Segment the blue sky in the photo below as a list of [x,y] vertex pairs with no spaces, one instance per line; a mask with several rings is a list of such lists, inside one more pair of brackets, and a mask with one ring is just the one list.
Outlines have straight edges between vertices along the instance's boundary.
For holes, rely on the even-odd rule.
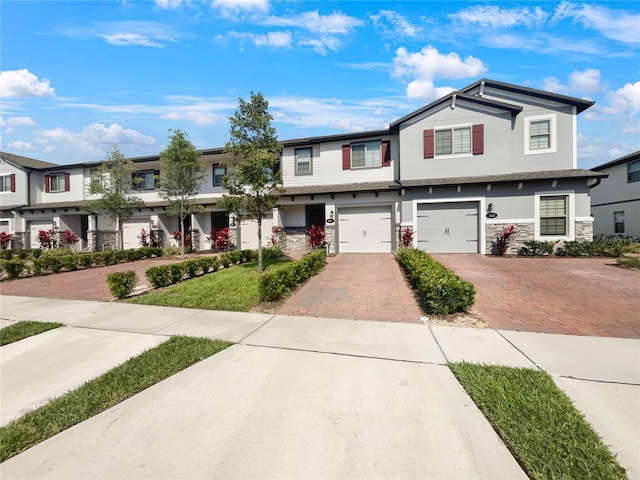
[[239,97],[248,98],[250,91],[261,91],[269,101],[279,140],[385,128],[389,123],[447,93],[484,77],[597,101],[578,120],[579,167],[588,168],[640,149],[640,3],[636,1],[614,2],[375,2],[330,2],[247,0],[68,1],[1,1],[0,123],[2,151],[62,164],[102,160],[115,142],[126,156],[155,155],[165,148],[170,129],[183,129],[197,148],[222,147],[229,138],[228,117],[234,113]]

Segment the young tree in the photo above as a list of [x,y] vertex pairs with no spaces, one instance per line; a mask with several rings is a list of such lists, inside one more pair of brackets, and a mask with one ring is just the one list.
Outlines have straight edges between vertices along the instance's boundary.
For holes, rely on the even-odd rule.
[[279,149],[275,128],[271,126],[272,117],[268,110],[268,102],[261,93],[252,93],[248,102],[240,98],[238,108],[230,120],[230,139],[224,147],[232,159],[227,163],[228,171],[222,184],[230,193],[223,196],[221,204],[224,209],[237,217],[238,221],[245,219],[257,220],[258,227],[258,270],[263,271],[262,252],[262,219],[276,206],[281,192],[276,174],[277,156]]
[[168,214],[179,216],[180,230],[181,255],[184,256],[185,239],[184,222],[186,216],[198,211],[202,208],[194,203],[195,198],[205,179],[204,172],[204,165],[198,161],[199,154],[193,145],[187,138],[187,134],[180,130],[171,130],[169,146],[160,154],[161,163],[160,172],[160,187],[159,196],[169,201]]
[[135,170],[133,163],[125,158],[115,144],[112,150],[105,158],[105,162],[97,168],[97,173],[91,180],[89,187],[89,193],[93,195],[100,195],[100,198],[89,202],[86,209],[91,212],[106,215],[116,223],[117,235],[116,244],[119,249],[123,249],[123,222],[133,216],[134,209],[144,207],[143,199],[128,193],[131,186],[132,175]]

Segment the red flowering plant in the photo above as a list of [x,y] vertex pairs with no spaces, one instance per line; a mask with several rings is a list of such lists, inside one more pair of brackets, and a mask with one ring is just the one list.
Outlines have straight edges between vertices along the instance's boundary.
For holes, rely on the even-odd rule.
[[312,225],[306,232],[307,236],[309,237],[308,242],[309,246],[313,249],[321,248],[324,246],[325,236],[325,231],[323,227]]
[[401,239],[401,243],[403,247],[411,247],[413,244],[413,234],[414,234],[413,230],[409,227],[405,227],[402,231]]
[[494,253],[503,257],[508,248],[510,241],[511,237],[516,233],[516,229],[513,225],[509,225],[504,228],[500,236],[497,237],[494,246]]
[[[185,249],[190,250],[192,245],[191,242],[191,236],[188,234],[186,234],[184,240],[184,245]],[[172,236],[178,243],[180,246],[181,240],[181,233],[179,230],[175,230],[177,231],[172,232]]]
[[53,229],[48,230],[39,230],[38,235],[38,240],[40,244],[41,248],[48,249],[55,247],[55,230]]
[[155,229],[151,229],[147,232],[143,227],[138,237],[142,246],[145,247],[151,246],[152,247],[158,247],[159,243],[157,237],[157,233]]
[[74,247],[79,241],[80,240],[78,236],[70,230],[68,229],[61,233],[60,238],[60,244],[64,246]]
[[14,236],[15,235],[4,232],[0,232],[0,249],[2,250],[6,250],[10,245],[14,238]]
[[279,241],[279,234],[282,232],[283,228],[279,226],[273,227],[272,234],[270,238],[270,242],[271,246],[275,246],[278,245]]
[[229,229],[226,227],[218,229],[212,228],[209,235],[206,236],[207,240],[209,240],[211,244],[212,248],[223,249],[228,248],[229,242]]

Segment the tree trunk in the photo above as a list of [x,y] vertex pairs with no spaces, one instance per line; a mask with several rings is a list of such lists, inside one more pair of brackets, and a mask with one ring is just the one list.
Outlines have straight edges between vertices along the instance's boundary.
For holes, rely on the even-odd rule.
[[180,213],[180,219],[181,239],[181,257],[184,258],[185,250],[184,245],[185,247],[185,242],[184,221],[184,216],[182,207],[181,206]]
[[117,225],[116,249],[120,250],[124,249],[123,242],[123,223],[121,218],[117,217],[116,221]]
[[261,272],[263,271],[262,247],[262,238],[261,234],[262,228],[262,216],[260,215],[259,214],[257,219],[258,225],[258,271]]

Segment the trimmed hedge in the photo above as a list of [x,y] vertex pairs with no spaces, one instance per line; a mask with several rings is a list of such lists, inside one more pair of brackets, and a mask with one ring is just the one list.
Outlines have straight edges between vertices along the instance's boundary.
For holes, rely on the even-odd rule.
[[438,314],[447,314],[459,312],[465,312],[475,303],[475,288],[472,283],[463,280],[431,257],[424,251],[411,248],[401,248],[396,253],[396,258],[407,274],[413,286],[417,291],[420,301],[427,312]]
[[110,291],[116,298],[120,299],[124,298],[133,291],[137,282],[137,278],[136,274],[132,269],[127,271],[110,273],[107,277],[107,281]]
[[299,284],[320,272],[324,268],[326,257],[326,249],[320,249],[306,255],[300,260],[290,262],[266,272],[261,276],[259,284],[259,289],[261,301],[274,301],[283,297]]

